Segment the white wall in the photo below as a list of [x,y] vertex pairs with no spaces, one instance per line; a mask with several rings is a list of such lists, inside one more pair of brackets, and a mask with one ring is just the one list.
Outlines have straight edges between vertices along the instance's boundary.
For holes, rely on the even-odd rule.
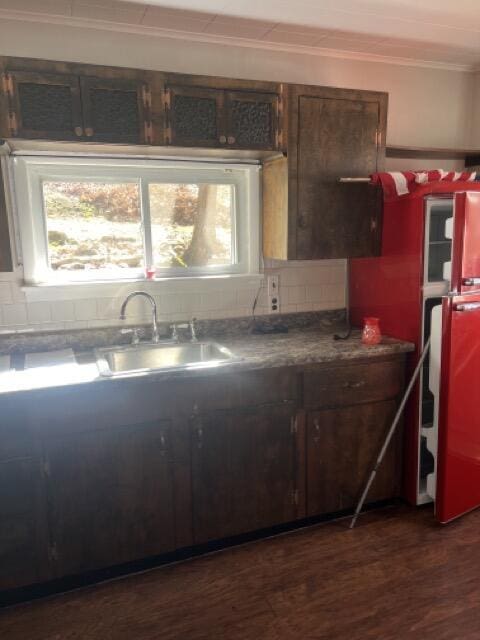
[[471,134],[469,141],[469,146],[474,149],[480,149],[480,71],[472,75],[473,92],[472,105],[472,111]]
[[[472,109],[475,86],[473,74],[461,72],[323,57],[312,55],[183,41],[152,36],[100,30],[3,20],[0,24],[0,55],[21,56],[212,75],[265,80],[320,84],[341,87],[387,91],[390,95],[387,139],[390,144],[441,147],[462,147],[468,145],[472,137]],[[0,329],[47,328],[70,328],[116,323],[119,299],[74,301],[27,303],[20,287],[22,274],[20,269],[12,276],[0,277]],[[272,264],[268,266],[280,273],[280,293],[283,311],[297,311],[343,307],[345,298],[345,265],[343,261],[320,261],[313,263]],[[204,291],[195,296],[182,294],[165,296],[158,290],[159,305],[166,319],[180,319],[194,312],[200,317],[222,317],[244,315],[248,313],[256,291],[253,287],[241,288],[229,286],[223,290]],[[399,161],[390,161],[390,168],[400,169]],[[456,164],[442,162],[435,165],[450,168]],[[138,321],[143,317],[143,310],[138,307]],[[264,311],[264,294],[259,311]],[[408,161],[403,161],[403,168],[410,168]]]

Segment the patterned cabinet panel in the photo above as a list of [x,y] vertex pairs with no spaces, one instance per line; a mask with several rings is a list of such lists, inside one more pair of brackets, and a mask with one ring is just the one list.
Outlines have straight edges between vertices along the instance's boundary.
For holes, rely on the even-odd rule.
[[224,92],[220,90],[191,87],[168,87],[167,92],[167,103],[168,129],[167,136],[172,145],[190,146],[219,147],[226,146],[226,136],[224,131],[223,114]]
[[82,100],[86,138],[97,141],[136,143],[151,143],[150,94],[148,87],[140,82],[124,80],[104,79],[87,77],[81,78]]
[[5,84],[9,98],[9,121],[10,135],[27,138],[66,139],[76,139],[83,134],[79,78],[72,75],[49,74],[15,71],[5,74]]
[[261,94],[236,91],[227,93],[227,146],[251,149],[274,149],[279,146],[278,133],[278,96],[274,94]]

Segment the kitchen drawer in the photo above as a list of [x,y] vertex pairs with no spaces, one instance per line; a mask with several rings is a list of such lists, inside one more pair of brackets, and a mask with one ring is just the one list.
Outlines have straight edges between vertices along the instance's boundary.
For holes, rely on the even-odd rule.
[[379,401],[397,396],[403,388],[404,376],[404,359],[400,358],[395,360],[366,362],[333,367],[324,367],[305,371],[304,377],[304,403],[306,408],[321,407],[346,406],[359,403]]
[[234,373],[222,374],[197,379],[191,389],[190,398],[196,410],[202,411],[217,410],[226,410],[238,408],[296,401],[298,394],[298,376],[293,370],[283,369],[267,369]]

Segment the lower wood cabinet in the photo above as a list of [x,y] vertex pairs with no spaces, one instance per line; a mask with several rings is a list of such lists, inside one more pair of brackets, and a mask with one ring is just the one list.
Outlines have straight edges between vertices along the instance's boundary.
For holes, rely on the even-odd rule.
[[[313,516],[337,512],[354,508],[363,490],[396,412],[397,404],[394,399],[380,402],[369,403],[311,412],[307,414],[307,515]],[[399,496],[401,476],[401,428],[392,441],[367,498],[367,503]]]
[[[131,381],[20,394],[0,396],[0,591],[121,564],[318,515],[331,514],[353,508],[363,488],[395,412],[403,385],[403,356],[368,361],[239,373],[191,380],[137,384]],[[399,496],[402,458],[402,429],[392,442],[366,502],[371,502]]]
[[193,534],[194,543],[201,543],[267,527],[297,519],[298,492],[296,463],[299,445],[296,424],[296,409],[293,403],[286,403],[228,411],[218,411],[191,417],[192,450]]
[[118,564],[170,551],[175,548],[172,465],[170,458],[170,425],[167,420],[96,431],[90,431],[52,438],[45,442],[45,456],[50,536],[57,576],[75,574],[84,571]]
[[20,585],[31,584],[47,580],[51,577],[51,565],[48,550],[46,507],[40,450],[38,443],[30,429],[24,410],[25,403],[19,403],[4,393],[0,398],[0,590],[10,589]]
[[0,462],[0,590],[8,589],[23,585],[45,581],[51,577],[48,550],[45,505],[39,458],[29,457],[15,457]]

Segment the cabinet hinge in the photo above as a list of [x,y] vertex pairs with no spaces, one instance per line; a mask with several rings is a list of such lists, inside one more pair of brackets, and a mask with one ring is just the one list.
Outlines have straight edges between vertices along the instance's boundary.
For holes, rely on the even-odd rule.
[[11,75],[5,72],[2,76],[2,85],[4,93],[10,98],[14,97],[13,96],[13,80]]
[[143,104],[145,108],[146,109],[150,110],[152,105],[152,100],[151,91],[148,85],[143,85],[142,88],[142,94]]
[[169,90],[168,89],[163,92],[163,97],[164,107],[166,111],[169,111],[171,106],[171,95]]
[[50,560],[53,561],[58,561],[58,554],[57,545],[54,543],[48,547],[48,555]]
[[164,135],[166,144],[170,144],[172,138],[171,133],[170,113],[171,103],[171,95],[169,90],[165,90],[163,94],[163,99],[165,118],[165,133]]
[[282,85],[281,91],[278,97],[277,108],[277,118],[276,143],[276,148],[278,149],[282,148],[283,144],[283,114],[284,108],[283,89]]
[[16,136],[18,132],[18,128],[16,115],[15,112],[10,111],[8,114],[8,125],[11,135]]
[[299,504],[299,493],[298,489],[294,489],[291,493],[291,498],[292,504],[297,505]]
[[144,124],[144,132],[145,142],[149,144],[153,144],[153,128],[151,120],[146,120]]
[[296,434],[298,431],[298,424],[297,417],[296,415],[291,417],[290,426],[290,430],[291,434]]

